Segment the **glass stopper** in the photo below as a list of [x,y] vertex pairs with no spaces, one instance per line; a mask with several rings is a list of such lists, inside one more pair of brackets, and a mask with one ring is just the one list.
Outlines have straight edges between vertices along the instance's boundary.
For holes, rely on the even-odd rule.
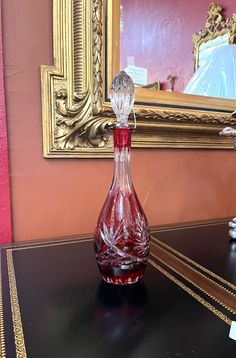
[[112,108],[115,113],[117,118],[117,122],[116,127],[128,127],[128,117],[133,107],[134,102],[135,98],[135,90],[133,82],[129,75],[125,71],[121,71],[118,75],[115,76],[112,82],[110,90],[110,95]]

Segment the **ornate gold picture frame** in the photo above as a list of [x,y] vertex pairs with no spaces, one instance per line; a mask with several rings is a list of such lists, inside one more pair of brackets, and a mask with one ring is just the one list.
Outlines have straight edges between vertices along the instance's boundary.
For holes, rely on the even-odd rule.
[[220,37],[227,35],[227,44],[234,44],[236,37],[236,14],[232,14],[232,17],[228,18],[223,16],[223,11],[222,7],[213,2],[211,2],[207,14],[207,18],[205,26],[202,30],[194,34],[193,33],[194,56],[194,71],[199,67],[199,54],[201,45],[208,42]]
[[[112,56],[119,48],[117,29],[119,21],[119,12],[114,4],[116,0],[53,0],[53,29],[54,63],[53,67],[42,65],[41,71],[43,134],[43,148],[44,156],[48,158],[82,158],[111,157],[113,152],[111,132],[109,128],[114,119],[109,100],[106,95],[109,77],[116,66],[117,56]],[[226,100],[228,104],[223,108],[218,99],[212,99],[211,104],[202,105],[201,100],[202,96],[189,96],[188,102],[179,99],[182,94],[172,94],[171,101],[168,97],[154,98],[156,94],[154,90],[142,89],[143,98],[138,95],[135,109],[137,120],[137,127],[133,139],[133,147],[142,148],[233,148],[230,138],[218,136],[221,129],[227,125],[234,126],[236,121],[230,114],[236,107],[236,101]],[[153,103],[145,102],[147,92],[153,99]],[[106,38],[108,32],[114,34],[108,43]],[[191,97],[199,97],[195,103]]]

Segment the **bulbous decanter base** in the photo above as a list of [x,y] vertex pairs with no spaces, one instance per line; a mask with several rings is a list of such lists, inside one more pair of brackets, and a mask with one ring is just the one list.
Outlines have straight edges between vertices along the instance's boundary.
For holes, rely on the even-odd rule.
[[132,266],[131,267],[117,268],[111,265],[98,265],[100,271],[102,276],[102,278],[105,282],[117,285],[122,285],[133,284],[139,281],[143,276],[145,269],[146,265],[144,263],[140,263]]
[[[137,198],[135,191],[126,195],[119,192],[114,194],[110,192],[106,201],[103,209],[99,218],[95,233],[94,241],[94,245],[97,263],[101,274],[104,281],[112,284],[121,285],[132,284],[138,282],[143,276],[148,258],[150,239],[147,221]],[[126,214],[121,220],[117,219],[121,206]]]

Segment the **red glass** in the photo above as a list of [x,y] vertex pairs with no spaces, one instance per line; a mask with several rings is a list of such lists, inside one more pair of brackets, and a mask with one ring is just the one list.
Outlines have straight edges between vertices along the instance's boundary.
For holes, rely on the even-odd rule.
[[130,169],[130,157],[131,135],[132,129],[128,128],[114,128],[114,174],[111,187],[102,209],[96,226],[94,243],[97,263],[103,279],[109,283],[122,285],[135,283],[142,278],[148,258],[150,240],[147,220],[134,189],[131,178]]

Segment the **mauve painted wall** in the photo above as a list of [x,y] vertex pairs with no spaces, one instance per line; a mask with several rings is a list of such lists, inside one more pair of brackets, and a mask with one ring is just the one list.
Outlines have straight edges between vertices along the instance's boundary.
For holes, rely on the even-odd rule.
[[[148,82],[162,81],[162,89],[170,88],[166,78],[170,74],[176,76],[174,90],[178,92],[182,92],[191,78],[193,73],[192,34],[202,29],[206,21],[206,15],[209,8],[210,0],[204,0],[193,1],[185,0],[121,0],[123,8],[123,31],[121,34],[121,65],[124,69],[127,64],[127,57],[130,56],[134,57],[136,66],[144,67],[148,69]],[[219,4],[223,7],[225,15],[230,17],[236,10],[236,1],[232,0],[222,0]]]
[[[46,159],[42,158],[42,138],[39,64],[52,64],[52,0],[31,1],[33,0],[3,0],[4,40],[4,49],[8,124],[9,128],[12,198],[13,228],[14,240],[28,240],[90,232],[94,230],[97,218],[111,182],[113,166],[112,160]],[[232,216],[236,214],[236,203],[234,194],[236,190],[236,155],[233,151],[213,150],[132,150],[132,173],[136,189],[151,225]]]
[[2,33],[1,12],[0,8],[0,243],[6,243],[11,241],[11,231],[10,208],[10,202],[9,181],[8,158],[8,149],[7,136],[6,119],[5,106],[4,85],[3,68],[2,45]]

